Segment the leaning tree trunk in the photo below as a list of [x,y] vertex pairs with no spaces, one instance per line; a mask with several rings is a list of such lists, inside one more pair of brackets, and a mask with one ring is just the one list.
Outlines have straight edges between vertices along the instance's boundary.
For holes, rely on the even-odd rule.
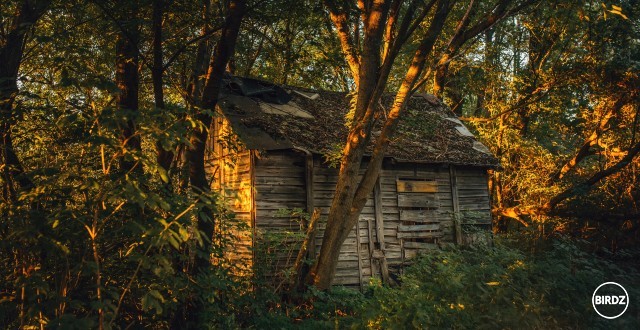
[[[341,246],[356,223],[378,177],[386,149],[395,131],[407,101],[413,92],[436,42],[453,7],[451,1],[435,0],[419,8],[414,8],[415,2],[411,3],[401,20],[398,1],[377,0],[369,3],[357,1],[359,12],[356,16],[352,14],[352,8],[339,1],[325,0],[346,60],[357,88],[353,113],[353,122],[344,149],[334,197],[330,208],[323,240],[319,256],[307,277],[307,283],[322,289],[329,289],[335,273]],[[378,105],[387,83],[390,70],[402,46],[428,16],[431,23],[422,38],[383,125],[380,133],[376,139],[370,161],[362,178],[358,178],[365,150],[368,146]],[[471,26],[468,26],[476,14],[475,2],[471,1],[465,15],[461,17],[444,53],[435,63],[444,68],[464,43],[493,25],[500,19],[519,10],[535,0],[525,1],[507,11],[510,0],[500,0]],[[355,26],[363,28],[362,50],[359,45],[360,33],[350,33],[351,20],[359,20]],[[395,36],[383,42],[384,36]]]
[[[308,276],[307,282],[325,291],[331,286],[336,270],[341,247],[355,225],[378,178],[385,152],[394,133],[406,104],[412,93],[416,83],[424,68],[427,57],[431,52],[434,44],[442,29],[451,8],[444,1],[440,1],[436,7],[435,14],[431,24],[416,51],[380,133],[376,140],[370,161],[362,178],[358,177],[364,154],[369,143],[373,122],[373,115],[376,111],[386,83],[389,66],[382,70],[378,70],[379,59],[370,59],[363,55],[360,63],[358,94],[354,116],[361,119],[356,122],[350,131],[345,148],[335,193],[329,213],[320,253]],[[377,25],[367,25],[365,35],[370,34],[372,40],[364,39],[363,54],[372,53],[378,56],[376,52],[367,52],[368,42],[373,48],[382,46],[382,31],[369,31],[369,29],[378,29]],[[361,103],[366,110],[362,116],[358,117]],[[373,80],[372,87],[366,87]],[[363,97],[362,92],[368,92]]]

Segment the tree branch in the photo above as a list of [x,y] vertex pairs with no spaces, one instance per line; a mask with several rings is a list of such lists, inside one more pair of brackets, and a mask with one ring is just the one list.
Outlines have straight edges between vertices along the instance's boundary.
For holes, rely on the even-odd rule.
[[629,149],[627,151],[627,155],[615,164],[606,169],[593,174],[590,178],[583,182],[566,189],[562,192],[554,197],[541,207],[541,211],[548,212],[555,208],[558,204],[582,190],[589,190],[594,185],[603,179],[621,170],[631,163],[640,150],[640,142],[638,142]]
[[355,82],[358,87],[359,83],[360,59],[352,40],[351,39],[348,21],[348,14],[346,13],[346,9],[340,10],[334,0],[326,0],[325,4],[330,13],[330,17],[337,30],[336,32],[341,45],[342,50],[352,73],[352,76]]
[[594,153],[590,152],[591,147],[597,144],[597,141],[606,128],[611,118],[615,116],[626,103],[626,98],[622,97],[618,99],[610,110],[605,112],[599,121],[597,126],[591,134],[586,138],[581,146],[573,157],[564,163],[564,165],[550,177],[550,181],[556,181],[563,178],[566,174],[574,168],[585,158]]

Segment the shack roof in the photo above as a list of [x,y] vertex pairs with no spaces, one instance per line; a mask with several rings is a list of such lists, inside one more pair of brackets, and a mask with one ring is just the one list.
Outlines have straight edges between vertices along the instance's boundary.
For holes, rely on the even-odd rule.
[[[345,116],[349,109],[349,98],[347,93],[323,91],[315,91],[299,88],[283,87],[252,79],[232,77],[231,80],[225,80],[226,87],[220,98],[219,107],[222,114],[230,123],[234,132],[248,149],[269,150],[300,148],[318,154],[329,155],[340,149],[346,140],[348,130],[345,124]],[[498,161],[485,146],[476,139],[449,108],[436,97],[426,94],[412,96],[399,125],[397,131],[386,152],[386,156],[401,162],[411,162],[498,167]],[[383,96],[380,115],[375,125],[372,135],[372,141],[378,136],[384,119],[385,104],[391,104],[392,98]],[[372,144],[367,151],[371,152]]]

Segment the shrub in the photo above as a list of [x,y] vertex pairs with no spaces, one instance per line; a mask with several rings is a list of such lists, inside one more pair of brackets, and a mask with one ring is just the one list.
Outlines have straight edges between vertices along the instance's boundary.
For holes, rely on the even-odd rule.
[[579,328],[591,327],[602,328],[614,326],[621,328],[639,328],[638,307],[632,304],[623,316],[614,320],[607,320],[597,315],[591,305],[592,292],[603,282],[614,281],[623,284],[629,293],[631,302],[640,298],[638,270],[632,267],[621,267],[617,265],[638,256],[638,251],[628,251],[604,257],[585,251],[579,247],[580,243],[561,238],[538,241],[516,237],[499,237],[493,247],[485,246],[466,248],[454,247],[422,256],[406,271],[399,289],[377,285],[370,287],[369,298],[361,309],[357,327],[364,328]]

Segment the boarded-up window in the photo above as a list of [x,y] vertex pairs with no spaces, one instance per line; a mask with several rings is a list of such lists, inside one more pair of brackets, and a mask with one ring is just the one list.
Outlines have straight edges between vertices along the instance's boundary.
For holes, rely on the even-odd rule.
[[415,255],[418,250],[431,249],[436,247],[437,240],[443,236],[442,228],[440,223],[437,219],[437,211],[439,207],[437,182],[433,179],[402,178],[398,178],[397,182],[397,194],[400,222],[397,236],[402,242],[404,250],[404,256],[409,257]]

